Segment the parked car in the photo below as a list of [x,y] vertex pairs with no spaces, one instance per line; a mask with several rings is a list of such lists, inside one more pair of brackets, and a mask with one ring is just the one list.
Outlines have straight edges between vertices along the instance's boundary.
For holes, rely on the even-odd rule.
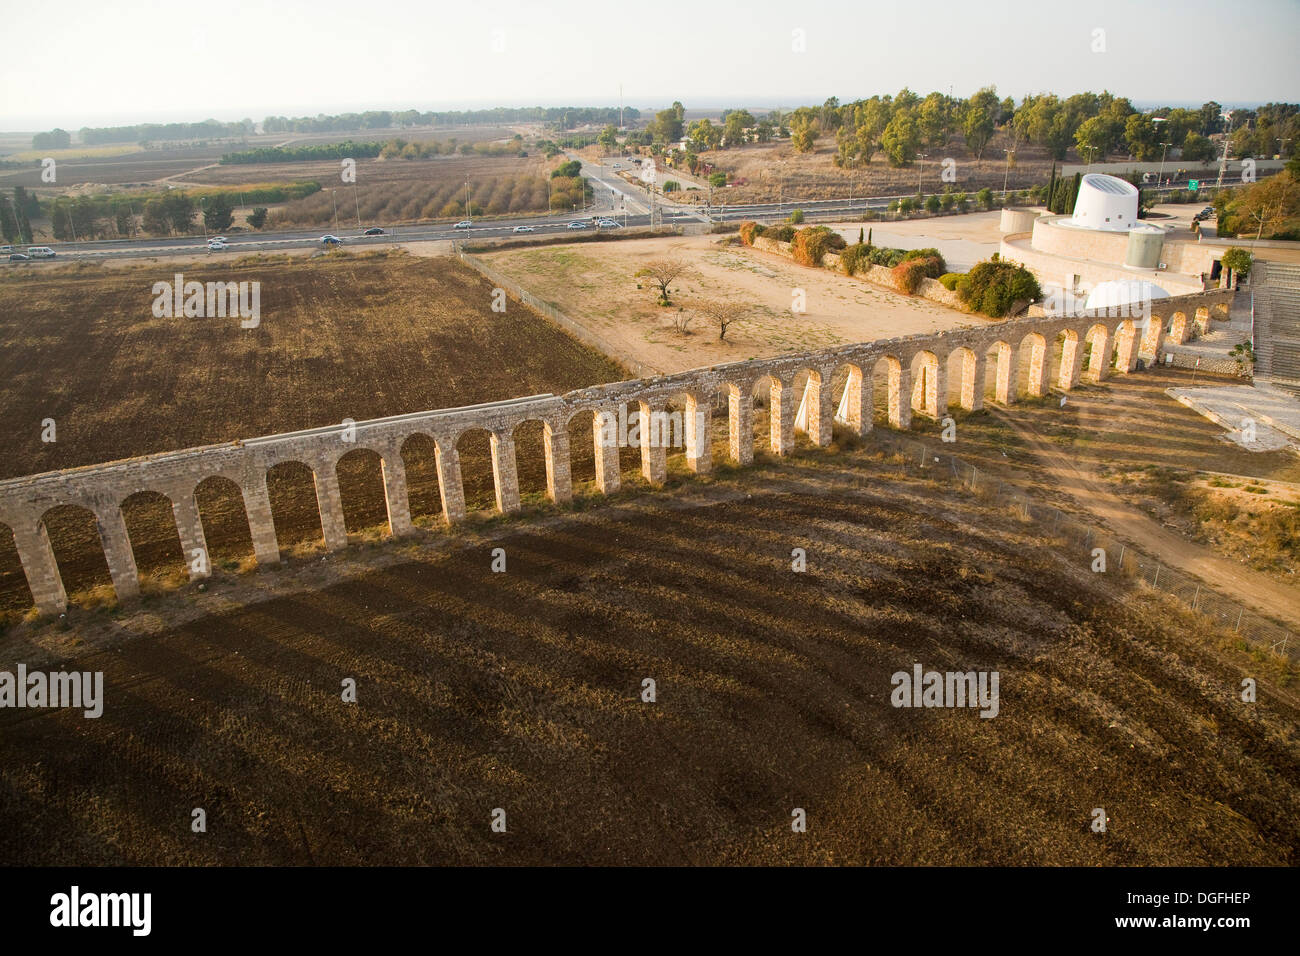
[[343,240],[335,235],[328,234],[320,238],[321,244],[327,247],[338,246],[343,245]]
[[41,246],[34,246],[27,249],[28,257],[32,259],[39,259],[54,258],[56,255],[55,251],[49,247]]
[[583,222],[577,221],[573,221],[567,224],[567,229],[587,229],[587,224]]
[[377,227],[373,227],[365,230],[363,233],[364,236],[375,236],[384,235],[385,231],[381,228]]
[[22,253],[13,253],[9,255],[9,261],[28,261],[32,258],[30,256]]
[[209,251],[223,251],[227,249],[228,245],[224,239],[217,238],[217,239],[208,240],[207,247]]
[[458,229],[467,229],[471,228],[472,224],[472,220],[467,219],[456,223],[453,228]]
[[518,233],[530,233],[535,231],[535,227],[528,225],[521,225],[514,227],[513,232]]

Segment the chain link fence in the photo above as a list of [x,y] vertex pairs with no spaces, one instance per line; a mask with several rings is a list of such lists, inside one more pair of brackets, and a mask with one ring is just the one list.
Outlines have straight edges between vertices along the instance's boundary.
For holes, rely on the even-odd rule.
[[1091,566],[1104,556],[1106,572],[1116,570],[1155,589],[1171,595],[1195,611],[1262,648],[1294,660],[1300,660],[1300,642],[1290,630],[1210,588],[1196,578],[1165,565],[1130,546],[1122,538],[1052,506],[1034,500],[1026,491],[945,451],[901,435],[878,430],[872,433],[880,447],[896,452],[909,472],[944,478],[995,505],[1005,507],[1040,528],[1044,536],[1062,542],[1067,555]]

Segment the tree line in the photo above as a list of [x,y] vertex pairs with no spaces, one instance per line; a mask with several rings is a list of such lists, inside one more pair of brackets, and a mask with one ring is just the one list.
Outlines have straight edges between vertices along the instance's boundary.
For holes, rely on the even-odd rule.
[[[333,132],[420,126],[502,125],[524,122],[539,122],[562,129],[569,129],[582,125],[618,122],[620,111],[617,107],[539,107],[501,107],[473,110],[431,111],[373,111],[304,117],[269,116],[263,122],[263,132]],[[627,123],[639,120],[640,112],[634,108],[625,108],[622,113]]]
[[[95,145],[167,141],[216,139],[249,136],[255,129],[252,119],[224,123],[213,119],[192,123],[144,124],[98,128],[82,127],[78,133],[82,145]],[[71,133],[57,128],[51,131],[35,134],[32,144],[34,149],[62,149],[71,146]]]
[[[689,154],[788,137],[797,152],[811,152],[819,140],[834,137],[836,166],[849,169],[868,164],[880,153],[893,166],[910,165],[924,149],[947,148],[953,136],[960,136],[969,155],[981,159],[997,131],[1010,135],[1012,153],[1021,142],[1040,146],[1057,162],[1065,159],[1071,147],[1088,160],[1100,161],[1119,150],[1144,162],[1160,159],[1171,148],[1180,150],[1183,161],[1209,161],[1219,154],[1210,136],[1228,133],[1232,158],[1261,157],[1293,153],[1300,130],[1300,105],[1271,102],[1254,110],[1234,109],[1226,114],[1219,103],[1210,100],[1197,109],[1162,107],[1145,113],[1136,109],[1128,98],[1088,92],[1062,98],[1054,94],[1028,95],[1017,104],[1013,97],[1000,97],[992,85],[965,99],[934,91],[923,97],[904,87],[897,95],[879,95],[842,104],[837,97],[830,97],[820,106],[804,106],[787,113],[776,109],[758,118],[745,109],[726,110],[719,125],[706,118],[685,125],[685,109],[680,101],[657,113],[645,129],[626,138],[628,143],[663,148],[684,140]],[[615,131],[608,126],[599,138],[608,149],[615,142]]]

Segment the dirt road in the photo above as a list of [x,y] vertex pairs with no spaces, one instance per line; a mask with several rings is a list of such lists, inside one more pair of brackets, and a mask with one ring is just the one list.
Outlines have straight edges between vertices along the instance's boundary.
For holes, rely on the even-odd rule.
[[1300,627],[1300,591],[1243,567],[1163,527],[1109,489],[1092,469],[1078,463],[1049,444],[1040,434],[1013,412],[990,408],[994,415],[1027,442],[1044,469],[1080,507],[1100,520],[1111,530],[1127,539],[1136,547],[1170,566],[1196,576],[1209,586],[1231,598],[1247,604],[1259,612],[1277,617],[1296,627]]

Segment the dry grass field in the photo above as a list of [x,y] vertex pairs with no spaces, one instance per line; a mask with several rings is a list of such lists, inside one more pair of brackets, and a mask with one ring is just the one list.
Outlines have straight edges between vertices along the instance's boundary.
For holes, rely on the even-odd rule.
[[[482,254],[482,258],[528,290],[583,323],[626,356],[666,372],[889,337],[985,324],[983,316],[963,314],[924,299],[910,298],[843,274],[804,267],[784,258],[708,236],[628,240],[624,242],[510,249]],[[729,329],[725,341],[701,319],[692,321],[685,336],[677,332],[673,323],[679,306],[689,311],[693,300],[702,298],[736,299],[751,305],[749,317]],[[686,261],[690,270],[673,285],[672,308],[657,305],[657,290],[635,273],[649,260],[676,258]],[[795,289],[803,290],[806,311],[797,315],[791,310]]]
[[[491,312],[491,285],[450,258],[419,259],[397,254],[372,256],[278,257],[179,266],[166,260],[132,268],[77,267],[7,274],[0,287],[0,405],[6,409],[6,427],[0,435],[0,476],[9,477],[321,425],[570,389],[628,377],[626,371],[514,302],[505,314]],[[237,319],[158,319],[151,314],[153,282],[170,280],[179,268],[189,280],[261,281],[261,325],[242,330]],[[109,582],[94,526],[87,513],[59,511],[50,516],[51,535],[70,590],[92,592]],[[132,500],[125,512],[143,574],[174,580],[182,569],[178,539],[164,499]],[[272,495],[282,545],[309,547],[321,534],[309,472],[291,466],[271,472]],[[235,567],[249,555],[252,542],[236,495],[212,493],[199,499],[213,539],[214,562]],[[377,461],[353,457],[339,468],[350,531],[366,528],[383,520],[383,496]],[[409,464],[415,513],[428,523],[441,510],[429,445],[412,445]],[[471,435],[461,442],[470,506],[487,507],[493,493],[486,435]],[[0,540],[0,608],[18,609],[30,601],[9,533],[5,528]],[[518,435],[521,482],[529,493],[545,487],[540,427]],[[42,420],[56,421],[56,442],[41,442]]]
[[[62,668],[105,672],[105,713],[6,710],[0,713],[0,852],[8,864],[446,864],[1293,865],[1300,845],[1300,712],[1285,669],[1250,657],[1202,620],[1146,592],[1127,594],[1116,580],[1061,563],[1031,528],[948,485],[893,474],[887,462],[862,453],[817,454],[541,523],[496,525],[480,535],[421,549],[381,570],[175,625],[142,630],[145,615],[114,622],[108,643],[82,645],[57,662]],[[998,716],[984,720],[972,709],[903,709],[890,706],[891,675],[917,664],[936,670],[997,670],[1001,684]],[[1259,704],[1240,703],[1241,675],[1259,678]],[[490,572],[490,547],[507,549],[507,573]],[[807,572],[791,571],[791,548],[807,548]],[[190,832],[192,808],[206,810],[207,833]],[[791,832],[792,809],[807,811],[808,833]],[[1110,819],[1105,835],[1089,830],[1096,806]],[[357,703],[341,701],[343,679],[356,680]],[[506,811],[506,833],[490,830],[493,809]],[[644,678],[656,681],[655,703],[640,700]],[[90,620],[74,611],[70,637]]]
[[820,136],[812,153],[797,153],[789,141],[751,145],[701,154],[701,159],[728,173],[730,177],[747,179],[747,183],[714,192],[714,201],[732,204],[843,198],[866,196],[915,194],[919,186],[925,193],[940,192],[947,184],[941,178],[941,160],[949,157],[955,160],[953,190],[973,193],[984,186],[999,192],[1003,187],[1005,173],[1007,189],[1016,190],[1047,183],[1052,161],[1044,148],[1019,144],[1016,163],[1008,171],[1003,148],[1011,145],[1009,136],[999,131],[990,142],[981,160],[968,155],[960,137],[953,138],[946,149],[926,149],[929,158],[905,167],[891,167],[882,153],[877,153],[871,165],[845,170],[832,165],[836,150],[834,136]]

